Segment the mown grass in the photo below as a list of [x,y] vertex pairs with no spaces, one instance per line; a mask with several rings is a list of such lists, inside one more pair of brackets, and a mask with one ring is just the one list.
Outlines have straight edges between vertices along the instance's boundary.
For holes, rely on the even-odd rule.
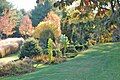
[[94,46],[89,49],[85,51],[84,51],[75,58],[63,63],[56,65],[51,65],[47,67],[42,68],[35,72],[19,76],[15,76],[0,78],[0,80],[120,80],[120,43],[108,43],[106,44],[101,44]]
[[12,54],[7,56],[3,58],[0,58],[0,62],[2,62],[6,63],[10,61],[12,61],[20,58],[18,58],[18,53],[14,54]]

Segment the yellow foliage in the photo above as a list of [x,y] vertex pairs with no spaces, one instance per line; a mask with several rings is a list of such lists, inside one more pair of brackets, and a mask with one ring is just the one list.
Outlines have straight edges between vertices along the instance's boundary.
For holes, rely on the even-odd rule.
[[88,45],[90,45],[91,46],[96,44],[97,42],[94,40],[90,39],[89,41],[88,39]]
[[36,55],[38,56],[34,56],[33,59],[34,60],[40,62],[46,63],[50,61],[49,60],[48,55]]
[[99,39],[100,44],[101,43],[104,43],[112,41],[112,33],[108,33],[101,35]]
[[55,25],[50,21],[45,21],[47,22],[40,22],[36,28],[35,29],[34,34],[33,32],[33,37],[38,38],[39,38],[42,32],[46,30],[51,30],[53,33],[55,38],[57,38],[61,35],[61,31],[60,27],[59,27]]
[[53,11],[50,11],[47,15],[44,20],[46,22],[47,21],[51,21],[55,26],[60,27],[61,25],[61,20],[59,16]]

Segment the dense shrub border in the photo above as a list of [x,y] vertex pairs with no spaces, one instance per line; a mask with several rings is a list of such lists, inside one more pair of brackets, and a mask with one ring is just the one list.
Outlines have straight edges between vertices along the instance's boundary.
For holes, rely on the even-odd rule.
[[33,67],[32,63],[31,63],[26,60],[27,61],[23,60],[19,60],[17,61],[13,61],[6,63],[8,64],[2,64],[1,62],[0,71],[0,77],[5,76],[19,75],[26,74],[24,73],[29,73],[35,71],[35,67]]

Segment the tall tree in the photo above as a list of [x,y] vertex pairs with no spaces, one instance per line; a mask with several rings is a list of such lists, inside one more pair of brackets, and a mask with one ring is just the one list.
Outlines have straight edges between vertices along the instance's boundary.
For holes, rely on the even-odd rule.
[[36,27],[39,23],[40,22],[44,19],[47,14],[51,9],[52,7],[50,2],[48,1],[50,0],[45,0],[44,4],[36,4],[38,5],[34,7],[36,8],[32,10],[31,13],[31,17],[33,26]]
[[19,27],[22,19],[24,15],[21,10],[19,11],[15,9],[11,11],[13,12],[11,19],[12,17],[13,21],[16,21],[16,27],[14,28],[15,32],[12,36],[13,37],[21,37],[21,35],[19,31]]
[[0,19],[0,34],[6,34],[4,35],[8,36],[14,33],[14,30],[12,29],[14,29],[16,24],[14,20],[13,22],[13,19],[10,18],[11,16],[10,10],[6,10],[4,13],[4,16],[1,16]]
[[[111,31],[108,31],[108,27],[111,27],[111,25],[115,25],[119,23],[116,22],[119,22],[119,15],[116,15],[116,12],[117,14],[119,9],[120,11],[119,3],[120,5],[120,1],[118,0],[59,0],[54,3],[55,8],[56,7],[60,9],[63,14],[62,15],[62,26],[63,30],[61,31],[66,31],[68,33],[71,29],[71,34],[69,34],[67,35],[72,35],[73,32],[74,34],[74,27],[77,27],[76,24],[79,25],[77,30],[81,30],[79,34],[83,34],[81,35],[86,36],[86,34],[89,34],[94,33],[95,35],[95,36],[99,37],[99,36],[107,33]],[[71,25],[68,27],[66,26]],[[116,16],[118,17],[115,17]]]
[[10,9],[12,6],[10,3],[5,0],[0,0],[0,16],[3,15],[4,10],[6,9]]
[[24,16],[19,27],[19,29],[20,33],[24,36],[23,37],[27,38],[25,37],[31,36],[32,33],[34,29],[33,25],[32,27],[32,22],[28,15]]

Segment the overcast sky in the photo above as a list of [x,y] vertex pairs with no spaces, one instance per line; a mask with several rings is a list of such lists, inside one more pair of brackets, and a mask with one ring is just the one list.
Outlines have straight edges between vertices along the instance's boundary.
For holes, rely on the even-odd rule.
[[15,8],[20,9],[25,9],[27,11],[31,10],[32,9],[33,9],[36,4],[36,0],[8,0],[6,1],[13,3],[11,4],[15,5]]

